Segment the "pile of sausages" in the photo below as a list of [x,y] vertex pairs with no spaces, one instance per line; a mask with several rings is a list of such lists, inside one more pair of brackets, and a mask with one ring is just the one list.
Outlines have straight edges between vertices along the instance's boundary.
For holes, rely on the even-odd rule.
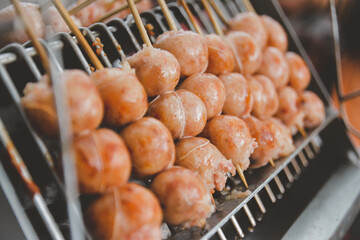
[[[325,117],[325,109],[321,100],[315,93],[305,90],[311,79],[311,74],[304,60],[297,53],[287,52],[287,35],[280,24],[268,16],[259,16],[253,13],[240,13],[231,20],[227,34],[223,38],[213,34],[203,37],[191,31],[168,31],[159,36],[152,47],[146,47],[125,61],[122,69],[115,68],[99,70],[89,76],[79,70],[66,70],[62,76],[72,125],[79,189],[82,194],[99,194],[85,214],[85,219],[95,239],[160,239],[160,228],[163,218],[167,223],[188,228],[193,226],[204,227],[206,219],[216,210],[211,201],[211,193],[224,188],[229,173],[235,175],[237,169],[258,168],[267,165],[269,161],[289,155],[294,149],[292,135],[296,134],[298,128],[312,128],[321,124]],[[34,128],[45,138],[58,137],[57,113],[55,109],[53,93],[47,76],[43,76],[39,83],[27,83],[22,101],[26,113]],[[149,188],[128,182],[130,175],[135,179],[150,180]]]

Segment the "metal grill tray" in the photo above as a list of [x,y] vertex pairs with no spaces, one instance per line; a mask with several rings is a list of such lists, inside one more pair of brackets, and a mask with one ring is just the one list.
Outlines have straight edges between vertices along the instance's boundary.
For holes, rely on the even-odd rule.
[[[246,225],[255,228],[257,216],[252,215],[251,208],[255,204],[262,214],[266,212],[263,201],[275,202],[284,192],[287,184],[293,182],[305,167],[309,164],[308,160],[313,158],[321,148],[321,139],[318,135],[336,118],[337,113],[330,105],[330,97],[323,85],[297,37],[276,1],[269,1],[253,0],[254,7],[260,13],[270,15],[284,26],[289,36],[289,49],[302,55],[309,66],[312,74],[312,79],[309,89],[317,93],[324,102],[326,107],[326,119],[322,125],[308,132],[308,136],[304,138],[300,136],[295,137],[296,150],[289,156],[276,161],[276,168],[266,167],[250,172],[245,172],[248,181],[251,194],[241,199],[231,200],[225,200],[226,196],[221,193],[214,195],[218,210],[207,222],[207,227],[203,230],[195,228],[188,230],[183,230],[164,225],[164,230],[167,237],[178,239],[204,239],[216,237],[226,239],[221,227],[230,221],[234,226],[238,237],[244,237],[244,231],[240,228],[244,221],[239,221],[233,215],[244,212]],[[63,187],[52,159],[58,158],[57,152],[53,150],[56,143],[41,140],[32,129],[20,105],[20,97],[27,82],[38,81],[43,70],[35,53],[29,43],[22,46],[15,44],[9,45],[0,51],[0,115],[35,181],[39,186],[48,206],[66,238],[70,238]],[[81,29],[87,40],[92,45],[98,36],[105,47],[99,57],[105,67],[120,67],[122,54],[129,56],[140,50],[143,43],[131,15],[124,20],[118,19],[111,20],[105,24],[97,23],[89,27]],[[90,74],[90,61],[82,49],[77,44],[77,40],[64,32],[55,36],[49,43],[43,43],[58,69],[82,69]],[[30,200],[26,196],[26,191],[6,159],[6,154],[1,154],[0,158],[21,202],[25,212],[38,236],[45,239],[49,237]],[[168,30],[168,26],[158,7],[150,11],[140,14],[145,24],[149,23],[153,25],[155,35],[151,37],[152,41],[163,32]],[[194,29],[184,11],[174,3],[170,3],[169,7],[175,19],[177,26],[190,30]],[[214,32],[200,4],[189,0],[190,8],[202,25],[204,32],[210,33]],[[228,17],[232,17],[237,13],[246,9],[239,0],[217,1]],[[241,184],[238,178],[233,178],[227,182],[231,189],[245,190]],[[342,132],[346,134],[343,127]]]

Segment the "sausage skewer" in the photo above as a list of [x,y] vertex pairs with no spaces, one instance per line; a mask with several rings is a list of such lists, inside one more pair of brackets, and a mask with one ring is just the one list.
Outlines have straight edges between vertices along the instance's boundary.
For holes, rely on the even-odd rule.
[[23,160],[18,152],[15,147],[1,119],[0,120],[0,139],[3,143],[10,157],[12,165],[15,167],[20,176],[22,180],[25,184],[30,194],[35,206],[44,222],[52,237],[56,240],[60,240],[64,239],[50,212],[49,211],[38,187],[33,181],[31,176]]
[[214,0],[209,0],[210,3],[213,8],[218,16],[219,16],[220,20],[224,23],[226,27],[227,27],[231,26],[229,24],[229,22],[222,13],[221,9],[219,7]]
[[80,11],[92,3],[98,1],[96,0],[87,0],[75,6],[68,11],[70,15],[73,15]]
[[19,0],[12,0],[14,6],[24,23],[27,32],[36,50],[39,55],[44,68],[49,77],[52,81],[54,92],[56,109],[60,112],[62,112],[61,119],[58,119],[60,133],[60,138],[62,149],[62,156],[64,171],[65,190],[66,199],[68,203],[68,211],[70,223],[70,229],[72,238],[77,239],[84,239],[84,230],[81,212],[79,215],[80,204],[78,199],[77,182],[77,178],[74,165],[74,161],[68,161],[74,159],[74,152],[72,146],[72,138],[70,128],[70,120],[66,110],[67,109],[60,99],[64,96],[62,88],[59,84],[59,81],[53,81],[51,71],[49,60],[45,50],[37,38],[36,38],[32,29],[31,22],[27,17],[23,9],[20,4]]
[[[128,4],[124,4],[124,5],[107,13],[103,16],[99,18],[96,20],[94,21],[97,22],[102,22],[107,19],[118,13],[119,13],[129,8],[129,5]],[[135,4],[136,4],[142,1],[143,0],[134,0]]]

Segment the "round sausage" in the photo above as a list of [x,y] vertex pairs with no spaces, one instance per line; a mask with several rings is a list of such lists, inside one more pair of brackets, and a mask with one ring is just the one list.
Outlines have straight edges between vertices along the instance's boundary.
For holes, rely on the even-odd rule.
[[168,31],[160,35],[156,40],[153,46],[159,48],[166,50],[173,54],[177,59],[180,64],[181,74],[183,77],[192,75],[192,74],[204,72],[207,68],[208,64],[208,49],[205,41],[203,37],[193,32],[180,30],[181,31]]
[[169,129],[174,139],[181,138],[187,136],[194,136],[198,135],[202,131],[205,126],[207,117],[206,112],[206,108],[204,104],[200,98],[194,94],[186,90],[181,89],[176,91],[164,94],[158,98],[149,105],[149,109],[147,115],[158,119]]
[[215,209],[211,201],[210,191],[206,187],[199,175],[191,171],[191,170],[180,167],[173,167],[164,171],[155,177],[151,186],[151,190],[155,193],[163,207],[165,221],[170,224],[175,225],[181,225],[185,228],[189,228],[193,226],[204,227],[206,218],[208,218]]
[[219,78],[214,75],[206,73],[198,73],[200,74],[195,74],[191,76],[184,80],[178,88],[187,90],[197,95],[204,103],[206,108],[207,114],[207,119],[210,119],[220,114],[224,105],[226,94],[225,88],[222,82]]
[[[76,133],[86,130],[95,129],[102,121],[104,113],[104,105],[96,86],[90,81],[89,77],[85,72],[78,70],[65,70],[61,76],[61,84],[65,84],[67,103],[67,107],[68,107],[72,133]],[[25,111],[34,128],[40,133],[46,136],[53,137],[58,137],[58,117],[55,105],[54,94],[48,76],[44,75],[38,83],[28,83],[24,90],[24,95],[21,101]]]
[[237,61],[242,65],[236,65],[235,71],[242,73],[244,75],[253,74],[260,67],[262,56],[261,48],[256,43],[254,39],[250,35],[245,32],[230,32],[226,37],[226,39],[232,47],[234,52],[234,56],[241,61]]
[[175,146],[171,135],[168,129],[158,120],[153,118],[146,117],[138,120],[130,124],[122,131],[121,135],[129,149],[131,156],[133,169],[136,175],[142,177],[147,177],[155,174],[174,164],[175,158]]
[[154,240],[161,239],[161,225],[163,216],[159,201],[152,192],[145,188],[133,183],[128,183],[120,187],[104,194],[94,201],[87,210],[84,217],[89,230],[95,240],[102,240],[121,239],[128,240],[139,239]]
[[324,121],[325,117],[325,108],[323,103],[321,99],[314,93],[310,91],[305,91],[301,93],[300,92],[300,96],[302,107],[302,109],[304,113],[304,126],[307,128],[312,128],[318,126]]
[[248,127],[245,122],[236,116],[221,115],[214,118],[208,122],[202,134],[202,135],[210,140],[212,144],[214,144],[226,158],[231,159],[234,165],[239,165],[243,171],[249,167],[250,163],[249,157],[254,151],[257,145],[255,141],[251,135]]
[[285,56],[287,62],[289,67],[290,71],[289,85],[293,87],[295,90],[299,91],[303,91],[309,84],[311,79],[311,75],[310,71],[305,62],[298,54],[291,52],[287,52]]
[[224,84],[226,91],[226,98],[225,103],[223,109],[223,113],[228,115],[232,115],[240,117],[244,116],[249,115],[252,109],[253,105],[253,98],[249,87],[245,78],[241,74],[237,73],[230,73],[226,74],[220,75],[220,79]]
[[218,75],[224,73],[232,72],[235,66],[235,60],[231,46],[219,36],[214,34],[210,34],[205,36],[205,41],[207,45],[208,48],[209,60],[208,66],[206,72],[214,74],[214,75]]
[[102,193],[116,187],[120,186],[128,181],[131,169],[131,162],[129,153],[121,137],[111,130],[107,129],[97,129],[99,130],[86,131],[79,134],[74,137],[74,148],[76,156],[76,166],[79,185],[81,193]]
[[234,177],[235,173],[235,168],[231,161],[226,159],[217,148],[206,139],[197,137],[188,137],[180,140],[176,145],[176,164],[183,167],[187,168],[198,173],[206,184],[208,189],[212,192],[216,187],[216,190],[220,191],[224,188],[227,178],[227,173],[230,172]]
[[256,13],[248,12],[241,12],[243,13],[239,13],[233,18],[229,21],[229,26],[231,31],[243,31],[251,35],[254,39],[257,44],[261,48],[265,47],[265,46],[267,42],[268,35],[266,30],[260,17]]
[[270,79],[263,75],[256,75],[254,76],[248,77],[248,84],[250,88],[252,96],[254,100],[254,104],[252,110],[252,114],[257,117],[263,119],[267,118],[273,115],[277,112],[279,105],[279,98],[274,85]]
[[284,29],[280,24],[279,22],[268,16],[262,14],[261,18],[268,35],[268,39],[267,46],[272,46],[277,48],[284,53],[287,49],[288,45],[288,40],[287,35]]
[[95,84],[100,93],[105,105],[105,110],[104,123],[113,127],[118,127],[139,119],[144,115],[147,109],[147,97],[143,87],[132,70],[126,69],[123,70],[115,68],[105,68],[95,72],[91,75],[91,79]]
[[262,74],[266,76],[271,80],[272,80],[277,90],[278,89],[285,86],[286,86],[289,81],[289,67],[287,63],[283,53],[281,51],[274,47],[268,47],[264,49],[263,54],[262,62],[259,69],[258,68],[258,73]]
[[163,94],[166,92],[174,90],[177,85],[179,81],[180,75],[180,65],[174,55],[167,51],[156,48],[150,47],[144,47],[144,49],[138,52],[129,58],[127,59],[131,67],[135,69],[136,74],[139,80],[142,84],[148,96],[151,97]]

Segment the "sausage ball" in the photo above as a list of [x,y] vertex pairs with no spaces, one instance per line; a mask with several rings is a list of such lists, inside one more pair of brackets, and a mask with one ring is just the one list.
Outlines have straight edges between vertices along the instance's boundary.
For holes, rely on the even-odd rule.
[[263,120],[263,122],[268,128],[271,132],[274,137],[276,147],[274,148],[276,149],[272,157],[275,160],[281,157],[285,157],[291,154],[295,149],[295,148],[290,130],[282,123],[280,119],[274,118],[271,118]]
[[209,59],[208,68],[207,66],[206,72],[211,73],[215,75],[218,75],[224,73],[232,72],[235,66],[235,60],[231,46],[223,39],[219,36],[214,34],[210,34],[205,36],[205,41],[207,45],[208,49]]
[[264,26],[267,32],[268,36],[267,46],[277,47],[280,51],[284,52],[287,50],[288,44],[288,38],[286,33],[284,29],[279,22],[268,16],[262,14],[261,18]]
[[301,93],[300,92],[300,97],[303,113],[304,111],[304,126],[307,128],[312,128],[318,126],[324,121],[325,117],[325,108],[323,103],[321,99],[314,93],[310,91],[305,91]]
[[148,97],[151,97],[163,94],[166,92],[174,90],[177,85],[179,81],[180,75],[180,65],[174,55],[167,51],[156,48],[150,47],[144,47],[144,49],[138,52],[129,58],[127,59],[131,67],[135,69],[135,72],[139,80],[143,85]]
[[285,58],[283,52],[274,47],[268,47],[264,49],[263,53],[262,62],[259,69],[258,68],[258,73],[266,76],[271,80],[272,80],[276,89],[286,86],[289,81],[289,73],[290,75],[289,67]]
[[161,227],[163,216],[160,204],[158,200],[151,191],[141,186],[134,183],[128,183],[102,195],[92,203],[85,213],[85,221],[92,235],[95,240],[106,240],[117,239],[132,240],[136,239],[153,240],[161,239]]
[[[104,105],[96,86],[90,81],[89,77],[85,72],[78,70],[66,70],[61,75],[61,79],[60,83],[65,85],[67,106],[71,123],[72,134],[86,130],[95,129],[102,121],[104,113]],[[27,84],[24,90],[24,95],[21,100],[22,104],[26,113],[34,128],[40,133],[46,136],[53,137],[58,137],[58,117],[55,105],[54,93],[49,79],[47,75],[44,75],[39,82]]]
[[208,64],[208,49],[205,41],[203,37],[196,33],[189,31],[185,31],[181,30],[179,31],[168,31],[158,36],[153,46],[159,48],[166,50],[173,54],[177,59],[180,64],[181,74],[182,78],[196,73],[200,73],[204,72],[207,68]]
[[252,137],[256,139],[258,146],[250,156],[251,162],[250,168],[258,168],[267,165],[274,155],[276,151],[275,139],[269,127],[260,120],[252,116],[244,117],[244,121],[245,121],[250,131]]
[[223,109],[223,113],[228,115],[232,115],[240,117],[244,116],[249,115],[252,109],[253,105],[253,98],[249,87],[247,81],[243,75],[236,73],[230,73],[221,75],[220,74],[220,78],[224,85],[226,90],[226,98],[225,103]]
[[241,12],[243,13],[239,13],[229,21],[229,26],[231,31],[243,31],[251,35],[254,39],[257,45],[261,48],[265,47],[266,43],[267,43],[268,35],[266,30],[260,17],[256,13],[250,12]]
[[276,113],[278,109],[279,105],[279,98],[277,92],[273,83],[270,79],[263,75],[256,75],[248,78],[248,84],[250,88],[252,96],[254,100],[254,104],[252,110],[252,114],[257,117],[263,119],[270,117]]
[[105,105],[105,110],[104,123],[113,127],[118,127],[127,124],[140,118],[145,114],[148,105],[146,93],[143,87],[132,70],[128,69],[123,70],[116,68],[105,68],[95,72],[91,75],[91,79],[95,84],[100,93]]
[[234,51],[234,55],[240,60],[240,66],[236,66],[235,70],[245,75],[252,74],[257,71],[260,66],[262,58],[262,54],[261,49],[259,46],[251,36],[245,32],[230,32],[226,37],[226,39],[232,47]]
[[304,90],[309,85],[311,78],[311,74],[309,69],[302,57],[295,53],[291,52],[287,52],[285,55],[286,60],[288,64],[290,72],[289,85],[299,92]]
[[79,185],[81,193],[102,193],[116,187],[120,186],[128,181],[131,169],[131,162],[129,153],[121,137],[111,130],[107,129],[97,129],[99,130],[86,131],[76,135],[74,138],[74,147],[76,158],[76,166]]
[[200,74],[195,74],[191,76],[184,80],[178,88],[187,90],[197,95],[204,103],[206,108],[207,114],[207,119],[210,119],[220,114],[224,105],[226,94],[224,85],[220,79],[216,76],[211,74],[205,73],[198,73]]
[[180,167],[173,167],[162,172],[154,178],[151,189],[159,199],[164,211],[164,218],[167,223],[174,225],[180,225],[185,228],[189,228],[193,226],[204,227],[206,218],[207,218],[216,210],[211,202],[211,196],[209,191],[206,187],[199,175],[188,169]]
[[202,131],[205,126],[207,118],[206,112],[206,108],[204,104],[200,98],[194,94],[186,90],[181,89],[176,91],[164,94],[158,98],[149,105],[149,109],[147,115],[158,119],[169,129],[174,139],[181,138],[187,136],[194,136],[198,135]]
[[249,157],[254,151],[257,146],[255,139],[251,136],[250,131],[248,127],[244,121],[239,118],[235,116],[222,115],[214,118],[208,122],[202,134],[202,135],[210,140],[212,144],[214,144],[227,159],[231,159],[234,165],[239,165],[243,171],[249,167],[250,163]]
[[206,139],[197,137],[191,137],[180,140],[176,145],[176,164],[183,167],[187,168],[198,173],[201,177],[209,190],[214,191],[214,188],[220,192],[224,187],[227,179],[227,173],[230,172],[234,177],[235,173],[235,168],[231,161],[226,159],[217,148]]
[[304,124],[304,112],[301,104],[301,100],[297,92],[292,88],[288,86],[280,89],[278,93],[279,97],[279,107],[277,112],[275,116],[281,119],[290,130],[293,136],[298,132],[298,128],[303,128]]
[[175,158],[175,146],[171,135],[169,131],[159,120],[149,117],[145,117],[133,122],[124,129],[121,134],[129,150],[131,156],[133,169],[136,174],[141,177],[145,177],[153,175],[174,164]]
[[[42,16],[39,10],[40,6],[36,4],[30,3],[20,3],[25,12],[27,16],[32,22],[32,27],[34,31],[35,37],[39,38],[43,38],[45,34],[45,26],[43,21]],[[18,27],[19,28],[9,33],[4,33],[0,34],[0,48],[8,44],[15,42],[22,44],[29,40],[29,37],[24,28]],[[13,5],[7,7],[0,10],[0,22],[3,23],[14,21],[18,18],[18,16]]]

